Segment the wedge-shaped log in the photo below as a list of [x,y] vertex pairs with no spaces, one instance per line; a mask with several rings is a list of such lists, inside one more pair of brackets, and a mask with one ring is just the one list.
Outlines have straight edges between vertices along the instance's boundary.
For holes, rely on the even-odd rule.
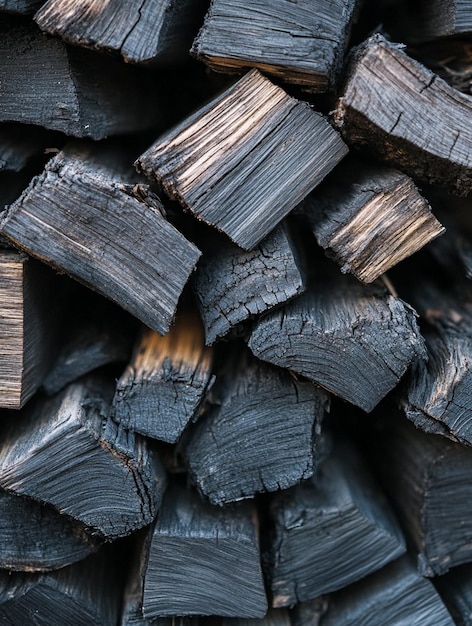
[[230,242],[225,242],[209,251],[205,250],[193,278],[192,284],[204,325],[206,343],[210,345],[233,330],[237,332],[239,325],[300,294],[304,291],[303,266],[298,257],[297,249],[286,225],[281,224],[252,251],[245,251]]
[[120,571],[110,554],[103,550],[80,562],[53,572],[39,575],[5,572],[0,572],[0,621],[5,624],[36,624],[40,626],[63,626],[68,623],[77,626],[116,626],[119,615],[122,589]]
[[418,554],[418,567],[421,574],[426,576],[441,575],[457,565],[472,562],[472,549],[470,538],[472,531],[472,521],[467,513],[472,491],[472,449],[438,436],[424,433],[399,414],[390,415],[379,435],[376,447],[378,451],[378,467],[383,473],[385,487],[395,504],[396,510]]
[[114,301],[150,327],[164,335],[167,331],[173,318],[180,294],[200,255],[199,250],[192,244],[163,217],[161,201],[144,186],[128,184],[127,174],[117,173],[112,149],[98,156],[92,147],[72,147],[59,154],[48,163],[43,173],[35,178],[19,199],[9,208],[0,221],[0,230],[18,246],[63,271]]
[[233,72],[246,68],[255,67],[286,82],[301,85],[311,92],[324,92],[334,88],[340,71],[356,7],[356,0],[337,0],[327,3],[323,0],[303,0],[295,4],[287,0],[258,0],[250,4],[228,0],[212,0],[205,22],[192,48],[192,53],[216,71]]
[[52,505],[60,511],[82,522],[95,532],[109,539],[126,535],[152,522],[157,512],[165,482],[164,472],[156,455],[145,440],[120,429],[107,416],[113,392],[111,385],[101,379],[90,379],[69,386],[51,400],[41,400],[26,409],[20,420],[11,420],[3,439],[0,451],[0,485],[5,489]]
[[308,291],[283,307],[266,315],[257,322],[250,337],[248,344],[253,353],[259,358],[302,374],[335,394],[367,411],[371,411],[390,390],[395,387],[414,358],[424,356],[424,343],[417,326],[414,311],[398,298],[388,293],[384,287],[378,284],[366,286],[350,277],[335,273],[328,279],[330,272],[321,279],[314,281]]
[[20,409],[40,386],[49,369],[55,350],[56,330],[54,324],[57,317],[54,303],[57,297],[54,293],[54,277],[50,271],[20,252],[0,247],[0,407]]
[[84,526],[72,518],[60,514],[51,507],[40,504],[32,499],[20,496],[0,490],[0,534],[2,538],[0,545],[0,568],[28,572],[54,570],[83,559],[99,549],[101,542],[97,537],[87,533]]
[[416,360],[412,368],[407,387],[400,401],[401,406],[408,418],[418,427],[426,431],[441,434],[466,445],[472,445],[472,314],[471,310],[472,298],[472,289],[469,283],[463,284],[456,290],[446,290],[423,277],[416,286],[410,300],[425,321],[423,333],[425,337],[428,356],[428,361]]
[[99,0],[48,0],[35,15],[35,20],[41,29],[50,34],[58,35],[69,43],[99,50],[119,52],[127,62],[142,63],[166,60],[173,61],[187,52],[194,34],[203,15],[200,2],[189,0],[174,2],[170,0],[145,0],[139,4],[125,0],[106,2]]
[[469,149],[472,138],[472,131],[469,121],[472,114],[472,99],[456,90],[420,63],[409,57],[398,44],[389,43],[382,35],[374,35],[358,48],[353,56],[344,93],[339,100],[334,118],[347,142],[365,146],[412,176],[430,183],[445,185],[458,195],[467,195],[472,189],[472,154]]
[[317,241],[340,266],[342,272],[350,272],[360,280],[369,283],[405,258],[411,255],[437,236],[443,233],[444,229],[432,213],[427,202],[420,194],[413,181],[406,175],[396,170],[357,162],[344,162],[336,172],[336,180],[330,179],[307,198],[305,211]]
[[310,192],[347,153],[347,148],[339,135],[322,115],[312,110],[308,104],[298,101],[273,84],[256,70],[252,70],[226,91],[159,139],[137,161],[138,169],[159,182],[170,196],[174,197],[199,218],[224,232],[240,247],[251,250]]
[[310,382],[298,380],[289,373],[259,361],[244,352],[236,358],[218,378],[212,394],[216,399],[215,404],[199,422],[190,434],[185,454],[190,472],[199,490],[214,504],[220,505],[245,498],[253,497],[256,493],[288,488],[313,475],[316,458],[317,440],[320,434],[322,419],[330,404],[327,394]]
[[431,582],[421,577],[416,571],[409,558],[405,556],[390,564],[380,571],[349,587],[330,596],[328,610],[321,622],[322,626],[379,626],[396,626],[402,624],[420,624],[426,626],[454,626],[454,621]]
[[224,508],[212,507],[202,501],[194,492],[176,486],[165,494],[163,505],[154,530],[145,577],[143,603],[143,610],[145,618],[179,615],[218,615],[230,617],[263,617],[268,609],[261,570],[255,512],[251,506],[242,505]]
[[472,626],[472,565],[467,564],[453,569],[445,575],[435,579],[435,584],[442,598],[454,620],[456,626]]
[[147,328],[143,328],[136,343],[131,361],[118,382],[113,403],[113,416],[124,428],[171,443],[176,442],[189,422],[198,415],[198,411],[212,382],[212,350],[204,346],[203,328],[197,315],[190,313],[177,315],[176,323],[164,338]]
[[162,109],[152,88],[143,81],[143,77],[117,60],[85,50],[68,47],[59,40],[44,37],[43,33],[31,22],[21,22],[3,17],[0,27],[0,121],[28,123],[63,132],[68,135],[98,139],[113,135],[139,131],[155,126],[162,114]]
[[351,446],[338,443],[331,454],[318,469],[316,476],[298,486],[274,496],[271,509],[271,514],[275,527],[272,549],[271,585],[273,597],[272,602],[274,607],[289,606],[315,598],[321,594],[334,591],[362,578],[400,556],[406,550],[402,533],[388,506],[385,498],[364,467],[361,459]]

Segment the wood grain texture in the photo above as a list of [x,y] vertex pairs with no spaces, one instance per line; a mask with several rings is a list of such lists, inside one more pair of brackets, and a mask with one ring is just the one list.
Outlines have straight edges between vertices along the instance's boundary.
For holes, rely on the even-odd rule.
[[[76,147],[60,153],[48,163],[43,173],[35,178],[19,199],[9,208],[0,221],[0,230],[18,246],[73,277],[120,305],[150,327],[163,334],[168,331],[182,290],[200,255],[199,250],[182,236],[162,215],[162,206],[158,198],[148,190],[147,186],[133,186],[125,175],[115,173],[113,163],[95,154],[94,149]],[[113,151],[105,154],[106,158],[113,158]]]
[[306,104],[291,97],[264,77],[256,70],[252,70],[226,91],[159,139],[136,162],[138,169],[159,182],[168,194],[178,200],[200,219],[224,232],[239,246],[246,249],[254,248],[328,173],[348,152],[339,135],[322,115],[314,111]]
[[410,300],[428,325],[423,332],[425,337],[428,355],[428,361],[419,360],[413,365],[406,390],[400,401],[401,406],[407,417],[418,427],[428,432],[440,434],[466,445],[472,445],[472,396],[471,391],[472,341],[472,317],[471,312],[472,290],[469,284],[460,285],[456,290],[445,290],[423,277]]
[[412,16],[408,14],[405,16],[406,22],[403,26],[406,32],[408,42],[429,41],[436,39],[447,37],[469,35],[472,31],[472,9],[469,0],[420,0],[420,2],[416,3],[415,10]]
[[212,383],[212,350],[204,346],[203,329],[197,315],[190,313],[177,315],[175,324],[167,335],[163,337],[144,327],[135,345],[132,358],[118,382],[113,402],[113,416],[123,427],[150,437],[172,443],[176,442],[189,422],[197,417],[199,410]]
[[165,59],[174,62],[188,51],[192,36],[198,28],[202,15],[201,3],[190,0],[144,0],[138,3],[121,0],[110,2],[99,0],[47,0],[35,15],[35,21],[43,31],[60,37],[69,43],[98,50],[119,52],[126,61],[134,63],[146,63]]
[[270,576],[272,593],[272,606],[277,607],[290,606],[300,602],[305,602],[325,593],[332,592],[360,579],[402,555],[406,550],[401,530],[389,508],[386,499],[365,468],[361,459],[351,446],[337,444],[332,453],[320,466],[315,477],[298,486],[274,496],[271,513],[275,528],[271,556],[272,563]]
[[238,332],[238,327],[245,322],[252,319],[302,293],[304,289],[304,272],[295,243],[286,225],[282,224],[271,233],[252,251],[245,251],[230,242],[225,243],[210,251],[205,251],[198,265],[192,280],[192,285],[205,329],[205,341],[208,346],[232,332]]
[[317,241],[340,266],[343,273],[350,272],[361,281],[370,283],[406,257],[410,256],[445,230],[432,213],[428,203],[421,195],[411,179],[399,171],[358,162],[345,162],[336,171],[336,175],[311,194],[305,201],[305,212]]
[[40,626],[63,626],[68,623],[77,626],[115,626],[119,615],[122,585],[118,571],[109,555],[102,550],[99,553],[71,566],[50,573],[38,575],[0,572],[0,619],[3,624],[13,625],[18,624],[34,624]]
[[326,393],[311,383],[298,380],[287,372],[256,360],[244,351],[218,378],[212,393],[215,404],[197,423],[195,428],[190,432],[185,454],[190,474],[201,493],[208,497],[212,504],[223,505],[230,502],[253,497],[256,493],[284,489],[312,476],[317,459],[317,446],[324,414],[329,408],[329,399]]
[[338,103],[334,118],[345,139],[350,143],[362,145],[412,176],[430,183],[444,185],[458,195],[467,195],[472,189],[472,155],[470,148],[472,137],[469,121],[472,111],[472,101],[469,97],[454,89],[427,68],[407,55],[400,45],[391,43],[380,35],[374,35],[358,48],[352,59],[344,92]]
[[0,535],[3,539],[0,543],[0,568],[9,570],[29,572],[54,570],[83,559],[99,549],[101,541],[87,532],[82,524],[65,515],[61,515],[51,507],[42,505],[31,499],[0,490]]
[[165,482],[164,472],[157,456],[144,440],[118,428],[107,416],[113,392],[111,385],[99,379],[89,379],[70,386],[50,400],[39,400],[18,420],[11,420],[2,443],[0,453],[0,485],[5,489],[52,505],[60,511],[82,522],[95,533],[111,539],[126,535],[150,523],[158,511]]
[[0,97],[0,121],[33,124],[74,136],[100,139],[112,135],[139,131],[155,126],[161,116],[161,108],[158,104],[155,91],[148,86],[143,85],[141,74],[114,59],[76,48],[68,48],[62,41],[45,37],[33,23],[2,17],[0,28],[0,79],[2,86]]
[[419,333],[414,311],[400,299],[389,294],[381,284],[363,285],[352,278],[331,272],[324,274],[319,267],[319,278],[314,280],[308,291],[283,307],[262,317],[255,325],[248,342],[249,347],[257,357],[301,374],[335,394],[367,411],[371,411],[390,390],[395,387],[414,358],[424,356],[424,343]]
[[448,574],[435,578],[435,584],[454,621],[457,626],[472,626],[472,565],[466,564],[453,569]]
[[253,67],[286,82],[301,85],[309,91],[324,92],[334,88],[340,71],[356,7],[356,0],[304,0],[294,3],[289,0],[257,0],[249,5],[241,0],[212,0],[203,26],[192,47],[192,53],[216,71],[231,72]]
[[321,626],[386,626],[397,626],[409,624],[420,624],[424,626],[454,626],[455,623],[431,582],[421,577],[416,571],[408,557],[403,557],[384,568],[351,586],[330,596],[328,613],[322,618]]
[[57,336],[55,325],[58,317],[55,305],[54,282],[53,274],[22,253],[0,248],[0,407],[19,409],[29,400],[39,387],[48,372],[55,353]]
[[0,11],[4,11],[6,12],[27,15],[33,14],[44,2],[44,0],[0,0]]
[[154,530],[145,577],[143,603],[144,615],[147,619],[158,616],[189,615],[218,615],[230,617],[263,617],[267,609],[267,603],[261,571],[255,512],[251,506],[236,506],[223,508],[211,507],[190,490],[175,487],[165,494],[162,508]]
[[378,456],[377,468],[383,475],[383,484],[395,506],[396,511],[416,553],[418,570],[424,576],[442,575],[455,566],[472,561],[472,551],[470,541],[472,526],[467,510],[471,495],[472,449],[435,435],[427,434],[418,429],[400,414],[384,415],[385,419],[375,442],[375,449]]

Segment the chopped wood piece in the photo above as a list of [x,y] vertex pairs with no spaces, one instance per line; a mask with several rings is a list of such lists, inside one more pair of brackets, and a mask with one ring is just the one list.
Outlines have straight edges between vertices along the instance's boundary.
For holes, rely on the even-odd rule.
[[32,14],[43,4],[45,0],[0,0],[0,11],[4,11],[14,13],[23,14],[27,15]]
[[208,64],[211,69],[224,72],[234,72],[253,67],[290,83],[298,84],[313,92],[323,92],[334,89],[341,67],[356,7],[356,0],[335,0],[328,3],[324,0],[302,0],[294,3],[289,0],[257,0],[249,4],[241,1],[221,0],[212,0],[204,25],[195,41],[191,53]]
[[285,609],[276,609],[270,608],[264,618],[223,618],[221,621],[221,626],[291,626],[291,621],[289,612]]
[[182,290],[200,255],[199,250],[192,244],[163,217],[161,201],[144,185],[131,185],[126,175],[115,173],[115,152],[111,149],[104,154],[96,153],[93,147],[70,147],[51,160],[41,175],[35,178],[19,199],[4,213],[0,223],[0,230],[18,246],[65,272],[114,301],[150,327],[162,334],[168,331]]
[[60,511],[82,522],[98,534],[110,539],[126,535],[150,523],[157,513],[165,481],[163,470],[157,457],[145,440],[118,428],[107,415],[113,392],[111,385],[97,378],[73,384],[50,400],[40,399],[26,410],[20,419],[11,421],[0,446],[0,485],[5,489],[52,505]]
[[0,568],[28,572],[53,570],[68,565],[84,558],[97,550],[101,544],[100,540],[86,532],[82,524],[65,515],[61,515],[51,507],[41,505],[33,500],[0,490],[0,535],[3,539],[0,543]]
[[310,382],[300,382],[288,372],[260,362],[243,352],[218,378],[212,394],[215,398],[215,404],[199,422],[189,436],[189,441],[185,453],[191,475],[200,491],[214,504],[219,505],[251,497],[260,492],[285,489],[313,475],[316,460],[317,444],[325,411],[329,409],[329,399],[326,393]]
[[68,623],[77,626],[116,626],[120,608],[122,586],[118,569],[103,548],[99,553],[75,564],[50,573],[37,575],[6,572],[0,572],[0,619],[3,624],[33,624],[41,626],[63,626]]
[[198,264],[192,284],[205,328],[205,338],[208,346],[225,336],[242,323],[300,294],[304,289],[303,271],[296,248],[286,225],[281,224],[252,251],[245,251],[230,242],[226,242],[210,252],[205,252]]
[[470,499],[472,495],[472,449],[438,436],[425,433],[417,429],[400,414],[393,414],[385,422],[376,442],[375,449],[378,454],[377,467],[383,472],[385,488],[394,502],[403,526],[418,554],[418,567],[421,574],[427,576],[441,575],[457,565],[472,561],[472,546],[470,540],[472,529],[472,521],[468,513]]
[[117,51],[129,62],[142,63],[165,59],[171,63],[187,53],[192,38],[202,18],[201,3],[194,0],[183,0],[176,2],[169,0],[144,0],[139,3],[120,0],[109,3],[98,0],[48,0],[35,16],[35,20],[41,29],[53,35],[58,35],[69,43],[98,50]]
[[74,136],[100,139],[112,135],[139,131],[155,126],[162,111],[154,91],[138,72],[117,60],[85,50],[67,47],[62,41],[51,38],[46,38],[32,22],[16,20],[3,16],[0,25],[0,121],[33,124]]
[[378,572],[347,588],[332,595],[329,600],[329,608],[321,622],[321,626],[378,626],[392,626],[420,624],[424,626],[454,626],[454,622],[433,585],[418,574],[408,557],[403,557]]
[[335,394],[367,411],[371,411],[390,390],[395,387],[413,359],[424,355],[424,343],[417,326],[414,311],[398,298],[390,294],[380,284],[364,285],[347,276],[335,273],[329,278],[328,266],[319,268],[320,275],[307,292],[278,310],[267,314],[256,323],[249,340],[248,344],[255,356],[279,366],[288,368],[303,375]]
[[203,330],[200,321],[196,315],[190,313],[177,316],[175,324],[167,335],[163,337],[147,328],[143,328],[135,346],[133,357],[118,382],[113,404],[113,416],[124,428],[171,443],[176,442],[189,422],[195,418],[212,382],[212,351],[204,346]]
[[333,452],[318,469],[316,476],[298,486],[274,496],[271,512],[275,527],[272,551],[271,584],[273,596],[272,603],[274,607],[291,606],[298,602],[305,602],[324,593],[335,591],[375,571],[404,553],[406,549],[401,531],[389,508],[385,498],[364,467],[360,458],[351,445],[337,443]]
[[80,289],[68,307],[68,313],[76,306],[76,316],[67,323],[62,344],[54,363],[43,383],[43,388],[48,395],[53,395],[62,389],[68,384],[93,371],[105,365],[120,362],[125,363],[129,360],[132,349],[134,326],[123,311],[98,295],[85,289]]
[[472,565],[468,564],[453,569],[447,574],[440,577],[436,577],[434,582],[456,625],[457,626],[472,626]]
[[472,99],[454,89],[427,68],[407,55],[400,45],[391,43],[380,35],[374,35],[358,48],[353,57],[344,94],[339,100],[335,114],[335,121],[347,142],[365,146],[411,175],[429,183],[445,185],[458,195],[466,195],[472,191],[472,153],[469,148],[472,141],[472,131],[469,121],[472,114]]
[[411,255],[433,239],[444,232],[444,228],[433,215],[427,202],[421,195],[411,179],[397,170],[353,162],[344,163],[336,171],[336,175],[309,196],[305,203],[305,211],[318,242],[341,267],[342,273],[350,272],[360,280],[369,283],[405,258]]
[[145,577],[143,603],[144,615],[147,619],[158,616],[189,615],[218,615],[232,617],[263,617],[268,609],[261,571],[255,512],[250,506],[241,505],[223,508],[212,507],[200,500],[197,494],[176,486],[165,494],[163,505],[154,530]]
[[312,110],[308,104],[296,100],[265,78],[256,70],[252,70],[226,91],[162,137],[137,160],[137,168],[159,182],[170,196],[174,197],[199,218],[224,232],[240,247],[250,249],[256,246],[328,173],[348,152],[339,135],[322,115]]
[[17,409],[21,408],[40,386],[49,369],[55,352],[56,334],[55,324],[57,316],[55,303],[58,297],[54,291],[54,277],[50,271],[20,252],[0,248],[0,407]]
[[410,300],[420,314],[429,324],[429,330],[423,330],[429,360],[417,360],[413,365],[406,389],[400,401],[401,406],[408,418],[418,427],[426,431],[441,434],[466,445],[472,445],[472,289],[469,284],[462,285],[456,293],[439,288],[422,276]]
[[405,21],[402,26],[407,29],[405,33],[409,41],[425,41],[445,37],[460,35],[467,35],[472,33],[472,6],[469,0],[421,0],[413,5],[407,6],[409,10],[404,17]]

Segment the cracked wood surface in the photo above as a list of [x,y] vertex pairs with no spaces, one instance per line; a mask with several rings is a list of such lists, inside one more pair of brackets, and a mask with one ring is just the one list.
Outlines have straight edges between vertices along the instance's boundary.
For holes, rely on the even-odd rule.
[[254,67],[285,82],[297,84],[312,92],[325,92],[334,88],[341,69],[357,5],[356,0],[299,0],[295,3],[289,0],[255,0],[249,4],[240,0],[212,0],[203,26],[194,42],[191,53],[214,70],[224,72],[237,72]]
[[347,153],[347,147],[325,117],[311,109],[309,105],[291,97],[256,70],[252,70],[218,97],[157,140],[136,162],[138,169],[160,184],[169,195],[177,200],[197,217],[225,233],[239,246],[245,249],[252,249],[324,178]]
[[413,181],[400,171],[353,161],[345,161],[328,180],[305,199],[304,210],[317,241],[340,266],[343,273],[350,272],[361,281],[370,283],[399,262],[414,253],[433,239],[442,234],[445,230],[432,213],[428,203],[420,194]]
[[198,27],[201,14],[200,4],[194,0],[141,0],[137,2],[126,0],[110,1],[96,0],[48,0],[35,15],[35,21],[44,32],[59,36],[69,43],[94,49],[119,52],[127,62],[144,63],[155,61],[165,56],[170,61],[175,62],[176,55],[183,56],[190,46],[192,36]]
[[160,201],[146,186],[129,184],[134,179],[116,169],[119,151],[105,148],[103,154],[89,146],[66,149],[48,163],[43,173],[36,177],[18,200],[4,213],[0,222],[0,229],[14,244],[114,301],[150,327],[162,334],[168,331],[174,315],[180,295],[200,255],[200,251],[164,218]]
[[351,445],[337,443],[331,454],[319,467],[314,477],[298,486],[275,495],[272,502],[271,513],[275,528],[271,552],[270,582],[273,596],[272,603],[274,607],[289,606],[315,598],[322,594],[332,592],[354,582],[375,571],[402,555],[406,550],[402,532],[382,493],[364,466],[360,456]]
[[271,232],[253,251],[246,251],[229,242],[224,242],[210,250],[204,250],[192,280],[192,285],[205,329],[205,342],[209,345],[233,332],[238,333],[238,326],[302,293],[304,289],[304,272],[297,248],[287,226],[282,223]]
[[213,381],[212,374],[213,351],[204,345],[203,329],[197,315],[189,312],[177,316],[176,321],[169,333],[162,337],[148,328],[143,328],[136,343],[131,361],[118,381],[112,408],[114,419],[120,423],[122,427],[144,435],[171,443],[176,442],[189,422],[198,417],[199,410]]
[[267,602],[261,570],[256,512],[252,505],[246,503],[223,508],[210,506],[191,490],[175,485],[165,494],[161,511],[154,529],[144,581],[143,610],[145,618],[150,619],[161,616],[217,615],[231,617],[263,618],[267,610]]
[[267,314],[256,323],[249,338],[248,344],[255,356],[303,375],[335,394],[367,411],[371,411],[397,384],[414,358],[425,356],[424,343],[416,323],[414,311],[400,299],[388,293],[381,284],[364,285],[350,277],[342,275],[326,266],[318,269],[318,278],[314,280],[306,292],[278,310]]
[[158,510],[165,481],[164,472],[156,455],[144,439],[118,428],[108,415],[113,392],[111,384],[99,378],[91,378],[70,386],[50,400],[39,398],[16,419],[10,418],[0,450],[0,487],[19,495],[25,495],[43,503],[50,504],[62,513],[80,521],[97,534],[112,539],[126,535],[152,522]]
[[334,119],[344,138],[350,143],[363,146],[414,177],[429,183],[445,185],[457,195],[466,195],[472,191],[472,130],[469,122],[472,114],[472,98],[451,87],[442,79],[406,54],[400,45],[391,43],[380,35],[374,35],[355,50],[351,62],[343,95],[339,99]]
[[288,372],[268,365],[253,358],[247,350],[240,354],[227,359],[226,370],[219,375],[211,396],[216,404],[209,408],[190,432],[185,449],[185,456],[190,474],[202,494],[209,498],[212,504],[223,505],[230,502],[253,497],[256,493],[288,488],[312,476],[317,459],[318,440],[324,415],[329,409],[329,399],[327,394],[312,383],[298,380]]

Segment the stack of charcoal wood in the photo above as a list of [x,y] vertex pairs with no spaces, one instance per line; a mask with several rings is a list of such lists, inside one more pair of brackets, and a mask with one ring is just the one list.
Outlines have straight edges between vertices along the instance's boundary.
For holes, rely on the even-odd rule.
[[0,0],[0,623],[12,626],[168,626],[178,618],[186,626],[472,626],[472,251],[472,0],[291,0]]

